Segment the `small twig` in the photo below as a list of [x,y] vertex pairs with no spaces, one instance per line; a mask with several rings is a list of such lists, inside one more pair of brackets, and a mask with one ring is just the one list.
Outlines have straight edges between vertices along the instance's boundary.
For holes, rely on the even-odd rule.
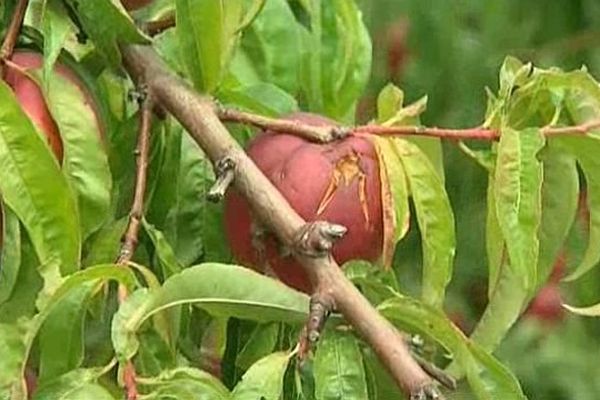
[[28,5],[29,0],[19,0],[16,6],[4,40],[0,49],[0,72],[3,78],[4,76],[4,61],[11,58],[20,32]]
[[464,129],[454,129],[433,127],[413,126],[390,126],[368,125],[363,125],[351,129],[351,134],[368,134],[382,136],[423,136],[434,137],[453,140],[464,140],[468,139],[475,140],[498,140],[499,136],[498,131],[479,127]]
[[234,176],[235,163],[231,158],[225,157],[215,163],[215,169],[216,181],[207,194],[207,199],[212,202],[218,202],[223,199],[227,190],[233,181],[235,174]]
[[568,135],[572,134],[577,135],[584,135],[595,129],[600,128],[600,120],[593,120],[586,123],[580,125],[563,127],[547,127],[542,129],[542,133],[547,137],[561,135]]
[[[137,246],[140,227],[142,222],[144,205],[144,199],[147,182],[147,175],[149,152],[149,141],[151,129],[153,102],[150,95],[144,90],[143,100],[141,98],[140,122],[137,147],[135,152],[136,160],[136,175],[134,195],[127,228],[124,237],[117,263],[120,266],[126,266],[131,260]],[[138,396],[136,380],[136,372],[132,361],[128,360],[125,365],[123,378],[126,395],[127,400],[136,400]],[[127,296],[127,288],[123,285],[119,285],[118,292],[118,299],[120,304],[124,302]]]
[[233,109],[216,106],[215,111],[220,120],[228,122],[235,122],[249,125],[266,130],[270,130],[292,134],[303,137],[316,142],[325,143],[331,142],[345,137],[348,133],[347,129],[337,126],[318,126],[306,124],[297,121],[271,118]]
[[155,36],[161,33],[170,28],[175,27],[176,23],[175,15],[167,15],[166,17],[153,21],[146,22],[143,26],[143,31],[150,36]]
[[[351,128],[337,127],[320,127],[298,121],[270,118],[246,112],[220,107],[216,107],[217,114],[222,121],[242,123],[275,132],[282,132],[299,136],[316,142],[327,143],[344,137],[348,135],[355,135],[368,134],[382,136],[421,136],[434,137],[451,140],[480,140],[495,141],[500,139],[500,131],[481,127],[461,129],[415,126],[386,126],[370,124]],[[542,133],[547,136],[575,134],[585,134],[600,127],[600,120],[594,120],[580,125],[561,127],[546,127],[541,129]]]
[[425,371],[429,375],[437,381],[447,388],[451,390],[456,390],[457,386],[456,379],[438,367],[434,364],[426,360],[420,356],[413,353],[414,358]]

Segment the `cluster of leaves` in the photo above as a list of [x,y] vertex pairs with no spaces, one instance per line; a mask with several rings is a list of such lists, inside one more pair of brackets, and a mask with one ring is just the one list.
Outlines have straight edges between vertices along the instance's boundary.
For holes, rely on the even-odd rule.
[[[387,399],[401,396],[374,355],[340,320],[332,319],[311,362],[296,366],[294,346],[308,308],[308,297],[247,269],[232,265],[221,230],[221,207],[207,203],[204,196],[213,179],[209,162],[173,119],[157,122],[153,128],[144,227],[134,265],[122,268],[113,266],[127,222],[135,174],[136,106],[128,100],[129,82],[122,78],[118,43],[150,43],[116,1],[32,1],[23,42],[44,52],[45,65],[40,80],[65,144],[65,159],[60,167],[6,86],[0,82],[0,190],[4,199],[0,287],[0,398],[25,399],[24,375],[32,370],[39,379],[35,399],[79,397],[98,399],[121,398],[122,365],[132,359],[137,373],[142,399],[190,398],[225,399],[333,398]],[[597,136],[544,138],[539,127],[554,124],[578,124],[598,119],[600,95],[597,83],[584,71],[538,70],[509,58],[501,70],[499,94],[490,96],[485,124],[502,132],[499,143],[483,150],[463,149],[489,172],[488,209],[489,306],[471,338],[466,337],[442,311],[446,288],[451,279],[456,244],[453,213],[444,186],[441,146],[437,139],[374,138],[380,159],[386,214],[384,264],[391,263],[396,245],[410,231],[410,201],[423,239],[422,300],[401,294],[393,270],[386,272],[364,262],[352,262],[343,268],[384,316],[400,328],[426,338],[425,356],[442,364],[453,358],[450,370],[465,375],[476,398],[524,399],[517,380],[490,354],[545,279],[574,219],[579,186],[577,164],[584,173],[591,215],[590,244],[600,233],[595,147],[600,143]],[[175,12],[177,25],[151,40],[154,46],[180,75],[224,104],[275,117],[303,108],[353,123],[355,107],[370,75],[371,43],[357,6],[351,1],[287,0],[158,0],[134,16],[140,20],[153,20]],[[90,115],[76,106],[83,103],[51,70],[55,60],[71,64],[85,80],[94,97],[106,129],[103,145],[89,127]],[[426,105],[426,98],[405,107],[402,90],[390,85],[378,95],[377,122],[383,125],[416,125]],[[597,264],[600,251],[591,244],[573,278]],[[122,304],[116,304],[116,282],[128,288],[132,295]],[[242,143],[252,134],[232,125],[231,130]],[[5,2],[5,22],[15,2]],[[60,52],[66,48],[79,62]],[[84,32],[89,41],[80,44]]]

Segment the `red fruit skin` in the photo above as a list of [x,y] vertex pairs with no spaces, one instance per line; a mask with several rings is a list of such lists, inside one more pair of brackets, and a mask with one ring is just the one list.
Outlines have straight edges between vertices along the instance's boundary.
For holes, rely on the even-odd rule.
[[539,291],[534,299],[530,303],[525,313],[525,317],[551,323],[561,322],[565,315],[565,311],[562,305],[561,293],[559,284],[565,270],[566,264],[566,257],[563,251],[557,259],[553,268],[550,278],[544,287]]
[[530,304],[526,312],[526,316],[546,322],[558,322],[562,320],[564,316],[564,309],[562,306],[562,300],[559,285],[552,283],[545,286],[539,291],[537,295]]
[[[43,132],[58,161],[62,163],[63,155],[63,146],[58,127],[49,110],[42,91],[38,84],[19,69],[7,66],[5,80],[12,89],[23,110],[41,132]],[[102,138],[104,130],[100,120],[99,115],[92,98],[77,75],[65,66],[61,64],[55,64],[55,71],[60,75],[74,84],[82,93],[87,106],[93,110],[96,117],[97,130]],[[42,69],[43,64],[43,55],[32,51],[20,50],[13,54],[11,61],[25,71]]]
[[[330,144],[317,144],[292,135],[266,132],[261,134],[250,143],[247,152],[250,157],[299,214],[307,221],[324,220],[345,226],[348,230],[345,236],[333,246],[333,257],[340,264],[352,259],[362,259],[375,261],[380,257],[383,241],[382,205],[378,158],[373,145],[365,138],[352,136]],[[225,229],[234,257],[241,263],[264,273],[257,249],[252,246],[250,209],[246,201],[234,190],[230,190],[226,198],[225,209]],[[310,291],[311,284],[302,266],[290,256],[281,257],[274,239],[269,237],[265,242],[265,253],[269,268],[287,285],[306,292]],[[336,165],[337,171],[346,170],[349,178],[336,187],[330,202],[318,216],[317,211],[336,173]],[[335,122],[322,117],[304,113],[296,113],[287,118],[318,126],[333,126]],[[359,175],[363,175],[363,197],[366,201],[362,202],[359,193],[361,188]]]
[[[5,81],[12,89],[18,102],[25,113],[33,123],[45,136],[56,158],[61,161],[63,157],[63,147],[58,128],[49,111],[41,90],[35,82],[22,72],[9,66],[6,69]],[[16,54],[12,61],[20,65],[18,58]]]

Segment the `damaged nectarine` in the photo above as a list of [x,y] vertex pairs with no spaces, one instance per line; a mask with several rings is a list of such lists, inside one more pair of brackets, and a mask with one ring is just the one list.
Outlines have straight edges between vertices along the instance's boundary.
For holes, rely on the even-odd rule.
[[[345,226],[348,230],[345,236],[333,245],[333,257],[340,264],[352,259],[376,260],[380,257],[383,243],[383,231],[381,189],[378,159],[374,145],[366,138],[351,136],[329,144],[318,144],[293,135],[266,131],[260,134],[250,143],[247,152],[250,157],[299,214],[307,221],[323,220]],[[225,218],[226,232],[234,255],[238,261],[262,272],[272,272],[285,283],[306,292],[310,289],[310,282],[302,267],[289,255],[283,255],[272,235],[253,236],[253,224],[251,212],[246,200],[231,189],[227,196]],[[287,118],[316,126],[334,126],[335,122],[319,116],[305,113],[296,113]]]

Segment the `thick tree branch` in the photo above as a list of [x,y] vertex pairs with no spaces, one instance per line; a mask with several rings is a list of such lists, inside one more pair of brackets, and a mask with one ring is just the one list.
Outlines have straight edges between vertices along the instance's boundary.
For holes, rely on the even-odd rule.
[[[345,127],[324,128],[300,122],[273,118],[221,107],[216,107],[217,114],[222,121],[241,123],[276,132],[283,132],[299,136],[315,142],[324,143],[330,142],[348,135],[370,134],[381,136],[418,136],[435,137],[450,140],[476,140],[495,141],[500,139],[500,131],[481,127],[461,129],[415,126],[387,126],[371,124],[353,127]],[[583,124],[574,126],[558,127],[549,126],[541,129],[542,133],[547,136],[568,135],[572,134],[576,135],[585,134],[600,127],[600,120],[594,120]]]
[[[153,101],[148,93],[144,93],[140,114],[140,121],[137,146],[135,151],[136,163],[136,175],[133,201],[130,213],[128,225],[126,230],[118,259],[117,264],[121,266],[126,266],[131,260],[137,246],[140,227],[142,222],[144,206],[144,199],[147,183],[147,176],[149,153],[149,147],[152,118]],[[137,400],[138,394],[136,379],[137,375],[132,361],[128,360],[124,367],[123,374],[123,378],[126,395],[127,400]],[[119,303],[124,302],[128,294],[125,286],[119,285],[118,291]]]
[[4,78],[4,61],[8,59],[12,56],[20,31],[25,15],[29,1],[27,0],[19,0],[15,7],[15,9],[1,47],[0,48],[0,75]]
[[[169,70],[150,46],[129,45],[122,48],[126,69],[135,80],[145,82],[158,103],[176,117],[213,162],[228,158],[234,163],[234,186],[248,201],[255,216],[286,245],[292,249],[299,233],[305,228],[306,223],[294,210],[280,193],[262,173],[228,132],[215,113],[214,105],[211,100],[198,94]],[[378,313],[346,277],[330,255],[306,255],[302,252],[294,252],[295,256],[305,268],[319,294],[327,297],[336,308],[371,346],[387,368],[398,385],[413,399],[442,399],[433,381],[411,356],[402,336],[391,324]]]

